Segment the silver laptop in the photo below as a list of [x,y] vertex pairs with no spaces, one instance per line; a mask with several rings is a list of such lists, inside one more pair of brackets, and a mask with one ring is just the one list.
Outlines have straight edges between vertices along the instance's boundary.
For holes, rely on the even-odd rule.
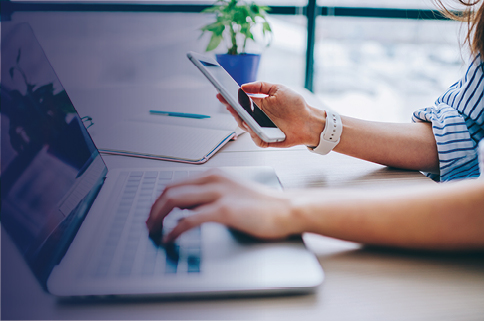
[[[260,243],[248,236],[214,223],[207,223],[184,234],[174,244],[157,244],[150,239],[145,224],[152,202],[170,182],[199,173],[203,169],[197,168],[195,173],[184,168],[136,169],[108,171],[98,151],[28,24],[10,25],[2,22],[1,135],[2,143],[1,166],[2,225],[12,239],[45,290],[59,297],[83,297],[152,296],[169,297],[223,294],[286,293],[309,292],[323,282],[323,272],[315,256],[306,249],[301,238],[275,243]],[[280,189],[280,184],[273,170],[267,167],[235,167],[226,169],[236,174]],[[164,221],[164,233],[174,226],[177,220],[192,213],[186,210],[174,210]]]

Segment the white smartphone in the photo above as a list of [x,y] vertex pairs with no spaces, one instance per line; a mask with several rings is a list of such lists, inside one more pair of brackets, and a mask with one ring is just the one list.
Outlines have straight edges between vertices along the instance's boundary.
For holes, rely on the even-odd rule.
[[194,52],[188,52],[187,56],[192,62],[206,77],[231,106],[236,110],[238,114],[253,131],[264,141],[270,143],[284,141],[286,136],[272,121],[252,100],[238,85],[236,81],[228,74],[228,72],[213,59]]

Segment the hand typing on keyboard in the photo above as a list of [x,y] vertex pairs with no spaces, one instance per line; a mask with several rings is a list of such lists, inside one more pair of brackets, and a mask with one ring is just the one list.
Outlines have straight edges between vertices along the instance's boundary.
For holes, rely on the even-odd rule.
[[148,219],[146,223],[150,233],[159,233],[165,224],[164,219],[175,209],[189,209],[192,215],[181,217],[171,231],[163,235],[163,242],[172,242],[185,232],[206,222],[217,222],[262,239],[282,239],[294,234],[302,234],[302,229],[290,219],[290,207],[289,200],[282,193],[248,181],[243,181],[239,178],[233,179],[220,170],[209,170],[199,176],[168,185],[153,205]]

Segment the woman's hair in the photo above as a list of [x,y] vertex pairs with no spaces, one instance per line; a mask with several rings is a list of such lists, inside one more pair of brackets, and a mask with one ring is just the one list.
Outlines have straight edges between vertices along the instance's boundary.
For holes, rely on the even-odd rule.
[[454,20],[465,22],[468,28],[465,42],[469,44],[472,54],[476,55],[476,54],[480,53],[484,56],[484,6],[482,5],[482,0],[453,0],[466,8],[462,11],[454,11],[447,6],[443,4],[442,0],[434,0],[445,16]]

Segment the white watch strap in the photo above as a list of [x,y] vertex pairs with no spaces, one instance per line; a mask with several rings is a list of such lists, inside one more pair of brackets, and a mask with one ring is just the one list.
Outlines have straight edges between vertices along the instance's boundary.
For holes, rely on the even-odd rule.
[[341,118],[339,114],[333,111],[326,111],[326,118],[325,127],[321,134],[320,139],[319,145],[314,148],[307,147],[311,151],[323,155],[327,154],[339,143],[343,128]]

